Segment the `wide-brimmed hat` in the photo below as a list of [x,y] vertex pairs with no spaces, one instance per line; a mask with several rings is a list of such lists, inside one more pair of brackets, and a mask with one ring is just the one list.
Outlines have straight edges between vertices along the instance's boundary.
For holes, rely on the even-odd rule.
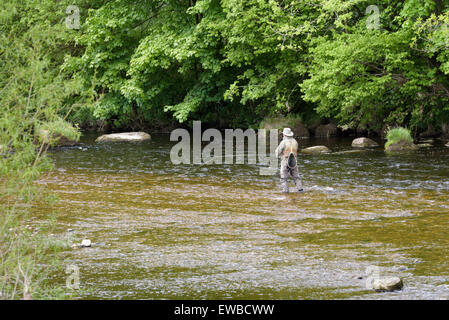
[[288,137],[292,137],[294,134],[291,130],[290,128],[284,128],[283,132],[283,136],[284,135]]

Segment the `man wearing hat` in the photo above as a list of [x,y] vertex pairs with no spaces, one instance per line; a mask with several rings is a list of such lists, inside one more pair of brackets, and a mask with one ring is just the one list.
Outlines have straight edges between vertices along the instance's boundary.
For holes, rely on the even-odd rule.
[[278,147],[275,152],[277,157],[281,159],[281,166],[280,173],[282,189],[284,193],[289,193],[288,178],[290,174],[293,179],[299,192],[303,192],[303,189],[301,179],[300,179],[297,165],[296,160],[298,148],[298,143],[293,137],[294,135],[290,128],[285,128],[283,131],[283,139]]

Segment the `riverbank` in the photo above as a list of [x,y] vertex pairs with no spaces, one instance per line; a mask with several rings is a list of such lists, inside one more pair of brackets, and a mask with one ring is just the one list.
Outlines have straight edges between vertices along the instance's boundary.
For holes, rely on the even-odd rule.
[[[351,128],[345,125],[337,125],[338,121],[315,117],[312,117],[304,121],[301,116],[297,115],[267,117],[256,124],[252,126],[244,126],[239,128],[244,130],[249,129],[277,129],[281,130],[286,127],[292,128],[296,138],[304,139],[314,137],[318,138],[327,137],[361,137],[380,138],[384,141],[389,128],[394,128],[396,125],[384,125],[379,129],[369,129],[360,127],[356,128]],[[125,127],[121,128],[110,125],[105,125],[104,122],[92,123],[88,125],[81,125],[81,129],[85,132],[90,134],[99,133],[111,133],[133,131],[142,131],[160,134],[169,133],[178,128],[191,129],[190,122],[182,124],[172,121],[161,121],[153,125],[149,123],[135,127]],[[449,124],[442,123],[439,127],[435,129],[431,126],[426,129],[417,129],[411,131],[415,141],[430,139],[436,139],[447,142],[449,141]],[[221,130],[232,128],[230,125],[202,122],[203,129],[214,128]]]

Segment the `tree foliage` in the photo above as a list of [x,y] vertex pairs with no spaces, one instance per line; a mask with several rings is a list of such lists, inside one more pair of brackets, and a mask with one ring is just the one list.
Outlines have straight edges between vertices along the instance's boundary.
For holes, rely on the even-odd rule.
[[41,1],[13,1],[9,0],[0,2],[0,18],[3,23],[0,26],[0,208],[0,299],[61,298],[65,291],[49,285],[47,276],[56,264],[57,259],[55,243],[49,239],[48,234],[52,227],[51,219],[33,223],[31,214],[36,207],[52,205],[53,196],[34,183],[42,173],[51,168],[51,163],[44,152],[51,141],[40,143],[36,137],[37,128],[44,128],[53,133],[63,133],[68,137],[76,139],[79,135],[76,129],[61,118],[65,101],[78,92],[80,87],[67,79],[59,71],[65,55],[60,53],[71,44],[70,36],[62,24],[64,13],[62,5],[49,0]]
[[266,115],[294,113],[306,117],[316,112],[323,118],[330,118],[350,127],[362,126],[377,129],[383,123],[408,124],[421,127],[447,120],[448,78],[448,6],[445,2],[433,0],[377,1],[379,28],[370,28],[369,24],[375,22],[375,10],[369,10],[371,2],[363,0],[339,1],[335,0],[293,1],[257,0],[253,1],[233,0],[187,0],[141,1],[119,0],[111,2],[98,3],[86,12],[87,17],[76,39],[82,53],[67,58],[63,68],[75,78],[82,79],[86,90],[92,90],[94,95],[93,113],[97,118],[113,120],[117,126],[154,121],[172,116],[179,122],[196,119],[216,124],[252,125]]
[[449,43],[446,26],[442,23],[447,16],[448,6],[439,5],[440,10],[444,9],[446,13],[438,16],[434,13],[438,10],[435,1],[405,1],[400,5],[391,1],[383,1],[382,5],[379,30],[368,30],[365,19],[353,21],[349,19],[338,29],[334,30],[331,34],[318,37],[314,42],[311,50],[310,77],[301,84],[306,100],[316,103],[318,112],[322,115],[336,118],[341,122],[355,127],[359,125],[379,129],[382,123],[399,124],[408,124],[414,126],[436,125],[448,120],[448,91],[449,85],[445,63],[447,63],[446,48]]
[[[379,0],[374,7],[368,0],[251,0],[162,0],[146,1],[128,0],[21,1],[5,1],[4,20],[11,21],[17,18],[18,7],[25,6],[34,14],[27,14],[26,24],[36,29],[35,38],[47,43],[42,49],[51,52],[51,67],[65,83],[46,93],[55,93],[70,86],[72,94],[65,94],[61,104],[64,112],[70,111],[70,120],[85,123],[91,118],[122,128],[134,129],[172,121],[184,123],[197,119],[218,126],[255,126],[266,116],[293,114],[306,120],[317,116],[353,128],[362,127],[377,131],[383,124],[405,125],[422,129],[449,121],[448,100],[449,96],[448,3],[441,0],[407,0],[401,1]],[[69,4],[80,8],[81,26],[79,30],[68,30],[64,25],[65,9]]]

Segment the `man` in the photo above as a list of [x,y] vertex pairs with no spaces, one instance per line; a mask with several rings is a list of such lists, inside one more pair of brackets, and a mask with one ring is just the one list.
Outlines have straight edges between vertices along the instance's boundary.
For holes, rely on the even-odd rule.
[[293,137],[293,133],[290,128],[285,128],[283,131],[283,140],[275,151],[277,157],[281,159],[281,166],[280,173],[282,189],[284,193],[289,193],[288,178],[290,174],[293,179],[299,192],[303,192],[302,182],[299,175],[296,158],[297,157],[298,145],[297,141]]

